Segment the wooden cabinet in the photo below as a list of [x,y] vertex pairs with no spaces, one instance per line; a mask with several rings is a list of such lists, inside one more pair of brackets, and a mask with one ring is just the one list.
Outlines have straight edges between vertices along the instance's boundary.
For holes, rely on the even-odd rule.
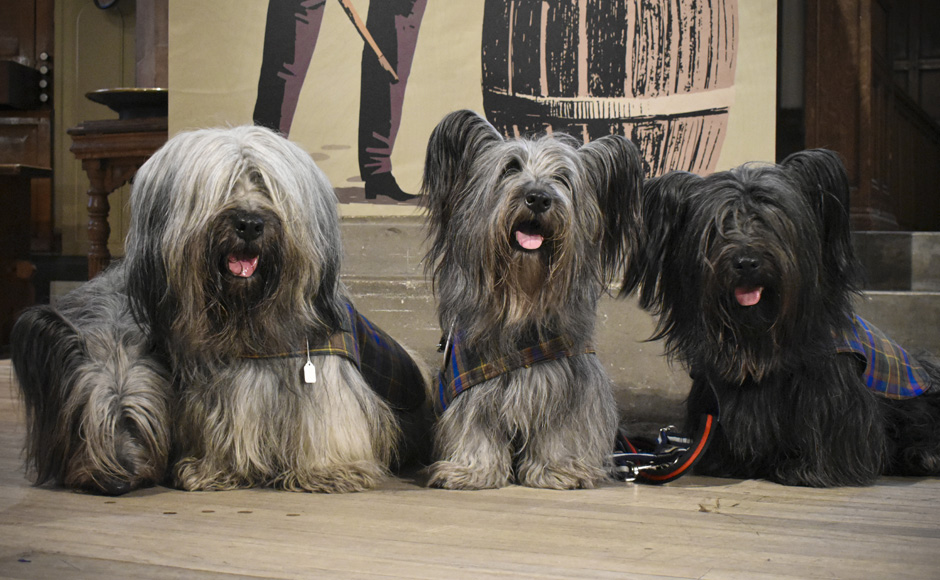
[[34,302],[33,273],[35,268],[30,261],[30,252],[55,250],[57,243],[53,232],[52,171],[52,129],[53,0],[3,0],[0,4],[0,202],[2,209],[0,213],[0,352],[7,351],[10,328],[19,312]]

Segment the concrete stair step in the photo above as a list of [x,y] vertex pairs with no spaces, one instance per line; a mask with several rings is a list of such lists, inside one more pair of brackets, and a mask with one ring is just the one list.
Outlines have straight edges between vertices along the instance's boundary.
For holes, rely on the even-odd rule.
[[940,232],[890,232],[862,231],[853,233],[853,239],[857,253],[866,271],[866,283],[864,288],[868,290],[887,290],[940,291]]

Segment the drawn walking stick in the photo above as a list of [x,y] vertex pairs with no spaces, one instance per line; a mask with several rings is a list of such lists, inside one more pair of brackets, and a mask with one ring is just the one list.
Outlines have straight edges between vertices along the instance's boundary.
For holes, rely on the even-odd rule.
[[395,70],[388,61],[383,54],[354,7],[351,0],[338,0],[342,7],[362,38],[371,48],[377,57],[381,66],[392,76],[395,82],[399,82],[399,78]]

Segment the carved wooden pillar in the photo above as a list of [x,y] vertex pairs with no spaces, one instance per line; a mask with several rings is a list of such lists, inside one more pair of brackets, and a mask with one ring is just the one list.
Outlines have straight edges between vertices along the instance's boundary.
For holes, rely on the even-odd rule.
[[169,0],[136,0],[136,87],[159,87],[166,88],[168,84],[168,4]]
[[89,279],[109,266],[111,258],[108,243],[111,230],[109,222],[110,205],[108,196],[131,179],[142,164],[146,161],[146,157],[116,159],[106,158],[84,159],[81,165],[89,178],[90,184],[87,194],[89,198],[87,208],[89,221],[87,227],[89,243],[88,259]]

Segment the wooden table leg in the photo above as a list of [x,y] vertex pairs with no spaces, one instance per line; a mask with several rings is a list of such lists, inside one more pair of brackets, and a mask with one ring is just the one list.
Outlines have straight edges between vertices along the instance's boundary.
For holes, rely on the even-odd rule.
[[89,198],[87,206],[89,219],[88,228],[89,249],[88,254],[88,278],[92,278],[105,269],[110,264],[111,256],[108,245],[111,228],[108,220],[110,209],[108,197],[112,192],[132,178],[140,164],[116,164],[107,159],[84,159],[82,164],[90,182],[90,187],[87,192]]

